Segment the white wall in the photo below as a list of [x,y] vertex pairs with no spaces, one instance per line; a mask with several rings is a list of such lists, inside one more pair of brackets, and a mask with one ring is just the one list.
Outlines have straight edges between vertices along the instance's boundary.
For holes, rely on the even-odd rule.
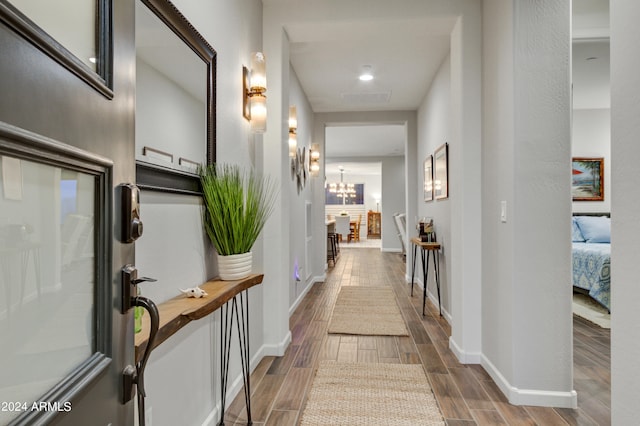
[[[242,65],[248,65],[250,52],[262,50],[262,3],[257,0],[243,0],[231,2],[196,2],[189,0],[175,0],[174,3],[217,52],[217,161],[261,168],[259,162],[261,137],[249,133],[249,124],[242,116]],[[149,361],[146,378],[147,396],[146,409],[152,410],[153,425],[198,424],[217,424],[220,396],[219,363],[219,312],[210,316],[187,326],[153,352]],[[201,217],[201,199],[195,197],[143,191],[141,195],[141,213],[145,226],[144,235],[136,243],[136,262],[140,275],[158,278],[158,283],[141,285],[143,294],[159,303],[180,293],[178,289],[198,285],[217,274],[212,248],[202,230]],[[264,351],[263,312],[263,286],[269,286],[271,277],[265,276],[264,284],[249,290],[251,366],[260,360]],[[227,395],[227,403],[231,402],[241,383],[239,359],[234,338],[229,380],[232,388]],[[254,247],[254,272],[263,271],[263,236]]]
[[[292,312],[318,276],[322,275],[323,271],[314,266],[313,259],[324,254],[316,249],[316,240],[324,238],[326,234],[307,236],[307,225],[306,220],[313,220],[313,217],[307,218],[307,203],[311,204],[311,215],[324,217],[323,205],[314,205],[312,193],[312,186],[315,181],[323,179],[319,177],[308,177],[305,187],[299,192],[297,188],[297,180],[290,179],[282,185],[289,190],[289,201],[290,224],[289,241],[290,259],[288,279],[289,283],[289,311]],[[294,70],[290,67],[289,105],[296,107],[297,117],[297,144],[299,148],[306,147],[308,153],[312,142],[311,133],[313,129],[313,112]],[[300,281],[296,281],[294,274],[294,268],[297,263]]]
[[572,212],[610,212],[611,206],[611,131],[610,127],[611,117],[611,110],[607,108],[601,109],[573,109],[572,132],[572,157],[604,157],[604,201],[572,201]]
[[[512,2],[508,4],[499,0],[486,0],[483,13],[484,44],[484,95],[482,209],[483,220],[482,363],[511,402],[517,404],[575,407],[577,402],[572,380],[572,342],[570,261],[570,184],[570,96],[569,66],[570,40],[570,4],[562,0]],[[507,221],[502,222],[500,217],[501,201],[507,203]]]
[[640,416],[640,388],[638,384],[638,359],[640,355],[640,332],[637,315],[640,298],[640,289],[637,284],[637,278],[640,273],[637,251],[637,242],[640,235],[640,222],[637,218],[637,213],[640,209],[640,195],[637,190],[638,182],[637,167],[640,150],[638,139],[640,132],[640,123],[637,118],[640,113],[640,75],[638,71],[640,60],[639,56],[629,53],[635,51],[640,35],[640,27],[636,24],[640,18],[640,3],[620,0],[611,0],[611,113],[612,195],[611,199],[612,221],[612,266],[615,272],[615,283],[611,291],[612,316],[611,353],[612,361],[611,390],[612,412],[611,423],[615,425],[635,424]]
[[514,150],[513,138],[514,132],[514,113],[513,109],[514,87],[513,61],[514,55],[513,3],[493,0],[484,3],[483,14],[483,71],[486,76],[483,81],[484,107],[483,128],[482,173],[483,201],[482,219],[483,237],[482,276],[483,280],[482,293],[482,354],[499,368],[506,381],[513,381],[513,361],[512,350],[514,339],[511,323],[514,315],[512,301],[513,295],[514,225],[510,219],[505,224],[499,221],[499,208],[501,201],[507,201],[507,207],[514,205],[514,192],[513,183],[515,170],[513,166]]
[[394,213],[402,213],[406,211],[406,204],[405,191],[400,190],[406,186],[405,184],[406,176],[405,157],[387,157],[382,162],[382,199],[384,203],[381,210],[381,225],[382,251],[395,252],[402,252],[402,244],[398,236],[393,217]]
[[[436,149],[445,143],[451,141],[451,106],[450,97],[451,75],[450,57],[448,55],[441,65],[431,85],[429,90],[418,111],[418,154],[415,159],[416,167],[420,172],[418,177],[421,183],[424,177],[423,168],[424,162],[428,155],[433,155]],[[449,279],[451,268],[451,259],[448,253],[451,240],[451,204],[449,199],[434,200],[425,202],[423,191],[418,191],[415,195],[417,206],[417,217],[423,217],[432,218],[437,238],[443,248],[440,253],[440,279],[442,308],[446,316],[450,319],[451,303],[451,284]],[[433,274],[429,280],[429,296],[434,303],[438,305],[437,290],[434,281]],[[411,236],[415,236],[418,232],[415,228],[407,230]],[[416,262],[416,270],[420,270],[421,266],[420,257]],[[421,275],[417,273],[416,281],[423,285]]]

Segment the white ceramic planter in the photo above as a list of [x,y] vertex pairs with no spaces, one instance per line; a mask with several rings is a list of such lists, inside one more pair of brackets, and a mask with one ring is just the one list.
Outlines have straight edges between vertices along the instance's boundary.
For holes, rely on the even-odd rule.
[[244,278],[251,274],[252,266],[252,252],[226,256],[217,255],[219,276],[221,280],[236,280]]

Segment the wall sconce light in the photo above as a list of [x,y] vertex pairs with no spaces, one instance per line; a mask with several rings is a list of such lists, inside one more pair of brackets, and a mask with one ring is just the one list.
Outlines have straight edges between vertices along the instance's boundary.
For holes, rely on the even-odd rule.
[[310,175],[316,177],[319,175],[320,168],[319,161],[320,157],[319,144],[312,144],[311,146],[309,158],[309,167]]
[[266,83],[265,58],[263,53],[259,52],[254,52],[251,56],[251,68],[250,72],[246,67],[243,67],[243,116],[250,121],[251,127],[251,131],[255,133],[264,133],[266,130]]
[[295,106],[289,106],[289,136],[288,138],[289,156],[292,160],[296,157],[297,149],[297,112]]

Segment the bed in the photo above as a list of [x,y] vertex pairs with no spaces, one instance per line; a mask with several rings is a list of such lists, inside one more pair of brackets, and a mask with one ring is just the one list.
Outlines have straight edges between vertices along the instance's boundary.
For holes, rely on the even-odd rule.
[[610,256],[611,252],[610,235],[610,218],[606,216],[583,215],[575,214],[572,221],[572,260],[573,266],[572,271],[574,289],[587,294],[592,298],[610,311]]

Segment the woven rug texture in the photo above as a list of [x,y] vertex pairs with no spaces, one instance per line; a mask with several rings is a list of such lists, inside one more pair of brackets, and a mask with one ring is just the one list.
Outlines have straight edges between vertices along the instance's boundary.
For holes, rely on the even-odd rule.
[[321,361],[312,385],[306,406],[302,415],[301,426],[338,425],[396,425],[400,426],[407,425],[416,426],[446,425],[421,365],[408,364],[360,363],[347,363],[332,361]]
[[408,332],[396,300],[395,293],[391,287],[369,287],[347,286],[340,289],[329,324],[328,333],[362,335],[408,336]]

